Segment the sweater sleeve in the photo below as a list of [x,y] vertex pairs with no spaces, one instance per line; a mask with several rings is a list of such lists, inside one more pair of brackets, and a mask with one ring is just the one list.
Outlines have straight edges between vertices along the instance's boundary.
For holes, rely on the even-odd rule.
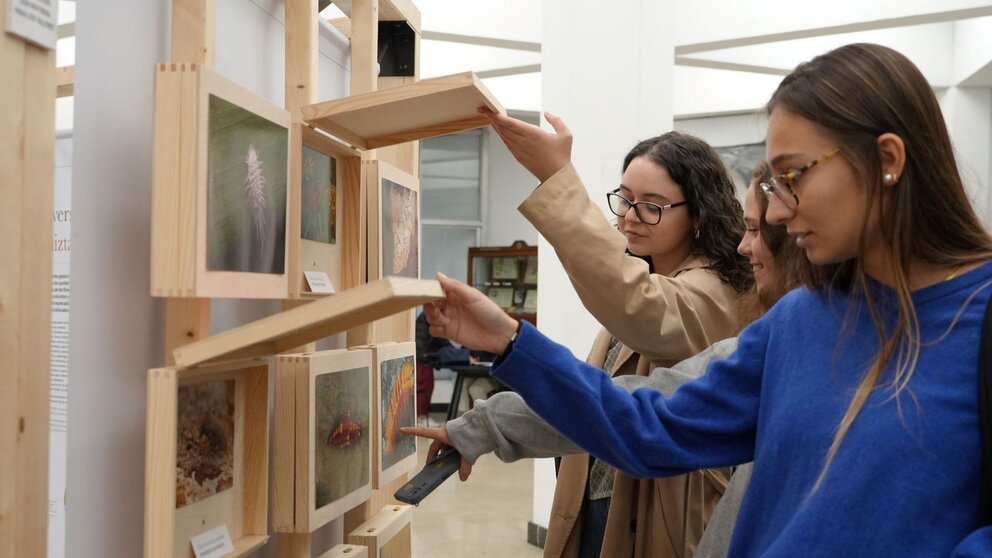
[[458,418],[448,422],[445,427],[452,443],[462,456],[474,464],[480,455],[492,452],[502,461],[511,462],[526,458],[553,457],[570,454],[582,453],[581,449],[553,428],[530,409],[518,394],[510,392],[500,392],[485,400],[476,401],[475,407]]
[[[475,407],[458,418],[448,422],[445,427],[452,443],[462,456],[474,464],[480,455],[492,452],[505,463],[527,458],[554,457],[584,452],[581,448],[551,426],[531,409],[517,393],[503,392],[498,393],[486,400],[477,401]],[[725,357],[736,348],[736,339],[728,339],[716,344],[702,353],[671,368],[657,368],[648,376],[626,375],[614,377],[612,381],[630,393],[644,387],[658,390],[667,395],[671,394],[681,385],[702,375],[710,361]]]
[[526,322],[509,355],[493,369],[493,376],[515,389],[538,415],[589,453],[634,476],[645,478],[669,476],[703,468],[712,468],[752,461],[767,333],[764,320],[759,320],[742,333],[735,354],[712,363],[701,378],[685,384],[669,397],[654,389],[638,389],[631,393],[615,385],[602,373],[590,373],[590,366],[574,357],[568,349],[549,340]]
[[678,362],[698,353],[717,341],[733,336],[738,328],[737,293],[710,270],[702,268],[692,269],[674,278],[650,273],[646,261],[626,254],[626,240],[607,220],[602,209],[591,200],[573,166],[569,164],[544,183],[520,206],[519,210],[553,246],[583,304],[598,322],[629,347],[654,362]]

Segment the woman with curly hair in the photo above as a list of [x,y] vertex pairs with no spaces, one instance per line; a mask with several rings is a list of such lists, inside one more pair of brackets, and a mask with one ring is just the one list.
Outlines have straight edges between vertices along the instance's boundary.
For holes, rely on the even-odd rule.
[[[618,217],[612,225],[588,195],[571,164],[554,176],[537,176],[543,183],[519,208],[555,249],[582,302],[604,328],[596,338],[587,361],[613,376],[633,374],[644,375],[657,366],[672,366],[720,340],[734,336],[740,327],[738,311],[741,296],[750,290],[753,282],[749,261],[735,250],[746,229],[735,187],[718,155],[707,143],[686,133],[671,132],[639,142],[624,158],[620,186],[607,195],[610,211]],[[545,556],[599,556],[605,531],[611,530],[610,543],[624,555],[653,556],[680,555],[695,546],[707,518],[727,483],[726,471],[702,471],[670,479],[640,480],[617,473],[610,465],[584,454],[562,459],[545,550]]]

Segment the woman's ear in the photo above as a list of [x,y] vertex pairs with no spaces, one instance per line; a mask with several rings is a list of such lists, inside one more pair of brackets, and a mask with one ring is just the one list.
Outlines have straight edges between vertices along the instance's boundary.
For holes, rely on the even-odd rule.
[[906,160],[905,146],[901,137],[893,133],[884,133],[878,137],[877,143],[879,160],[883,186],[893,186],[897,184],[903,173]]

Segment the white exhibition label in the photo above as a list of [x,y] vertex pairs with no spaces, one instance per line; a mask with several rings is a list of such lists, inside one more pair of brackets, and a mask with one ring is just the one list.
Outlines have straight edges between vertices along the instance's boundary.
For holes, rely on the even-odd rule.
[[7,0],[7,8],[6,19],[8,32],[19,36],[28,41],[50,50],[55,50],[57,35],[57,0]]
[[305,277],[308,283],[311,292],[323,294],[333,294],[335,291],[330,279],[327,273],[315,271],[304,271]]
[[234,551],[234,547],[228,530],[225,524],[205,532],[191,538],[191,542],[196,558],[220,558]]

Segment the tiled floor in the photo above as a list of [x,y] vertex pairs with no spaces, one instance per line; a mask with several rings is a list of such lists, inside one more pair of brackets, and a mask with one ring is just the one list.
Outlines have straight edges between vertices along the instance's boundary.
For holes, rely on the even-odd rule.
[[[466,483],[459,481],[456,473],[424,500],[413,513],[413,558],[473,558],[542,557],[542,550],[527,543],[527,523],[532,517],[533,461],[527,460],[506,465],[490,454],[479,459]],[[428,444],[421,441],[418,445],[420,463],[425,461]]]

